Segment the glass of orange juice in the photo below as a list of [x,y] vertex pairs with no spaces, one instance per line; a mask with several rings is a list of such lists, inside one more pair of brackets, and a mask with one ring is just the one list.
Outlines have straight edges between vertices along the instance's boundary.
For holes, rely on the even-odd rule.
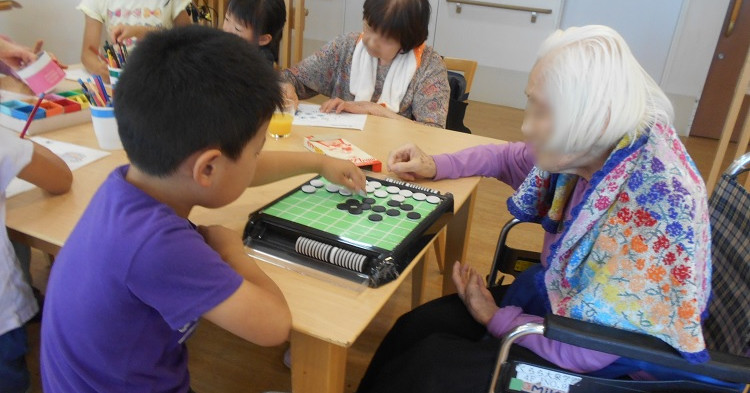
[[280,108],[275,111],[272,116],[268,126],[268,130],[271,137],[278,139],[288,137],[291,133],[292,124],[294,117],[295,110],[293,101],[289,99],[285,99],[283,103],[283,108]]

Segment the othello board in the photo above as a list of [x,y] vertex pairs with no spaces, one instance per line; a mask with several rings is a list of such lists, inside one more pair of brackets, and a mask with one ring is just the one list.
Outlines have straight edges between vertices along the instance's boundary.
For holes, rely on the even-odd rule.
[[251,247],[344,277],[367,277],[369,285],[375,287],[396,279],[419,250],[419,245],[424,236],[436,232],[441,226],[441,218],[453,208],[452,194],[441,194],[437,191],[420,186],[391,179],[381,180],[368,177],[366,195],[352,195],[349,191],[329,182],[321,177],[316,177],[300,186],[251,215],[245,229],[245,243]]

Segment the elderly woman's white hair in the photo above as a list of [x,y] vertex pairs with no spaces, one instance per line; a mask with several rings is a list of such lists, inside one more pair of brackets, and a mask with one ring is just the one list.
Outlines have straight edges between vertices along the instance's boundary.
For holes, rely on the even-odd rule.
[[605,26],[592,25],[558,30],[544,41],[538,55],[538,63],[544,63],[541,69],[543,89],[550,103],[554,118],[554,133],[548,145],[567,154],[588,152],[596,154],[613,147],[626,133],[632,136],[656,124],[671,125],[673,118],[673,107],[666,95],[636,60],[623,38],[614,30]]

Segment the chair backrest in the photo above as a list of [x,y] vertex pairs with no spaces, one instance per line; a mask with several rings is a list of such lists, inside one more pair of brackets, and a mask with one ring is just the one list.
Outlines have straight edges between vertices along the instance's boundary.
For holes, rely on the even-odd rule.
[[463,74],[466,81],[465,93],[467,94],[470,93],[473,81],[477,66],[477,62],[472,60],[463,59],[448,57],[444,57],[444,60],[447,70],[452,71],[457,71]]
[[711,303],[709,307],[709,318],[705,324],[705,338],[709,349],[745,356],[750,349],[750,193],[736,180],[739,174],[749,169],[750,161],[750,152],[733,164],[720,178],[709,203],[712,240],[712,260],[713,268],[712,287],[713,291]]

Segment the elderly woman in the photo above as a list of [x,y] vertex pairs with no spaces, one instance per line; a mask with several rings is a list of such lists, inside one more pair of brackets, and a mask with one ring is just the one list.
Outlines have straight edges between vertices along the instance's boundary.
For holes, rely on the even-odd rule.
[[[588,26],[556,32],[545,41],[527,84],[528,103],[522,128],[526,142],[473,147],[456,153],[428,156],[412,144],[394,151],[389,159],[390,169],[406,179],[425,178],[440,179],[479,175],[497,178],[517,190],[507,203],[511,213],[521,220],[541,223],[545,231],[542,266],[525,271],[511,286],[487,289],[481,275],[464,263],[455,263],[452,274],[459,294],[438,299],[403,315],[382,342],[359,387],[359,392],[486,392],[501,336],[523,323],[540,322],[547,312],[656,336],[677,349],[687,359],[696,363],[708,359],[701,328],[701,313],[706,310],[710,289],[710,243],[705,185],[671,126],[673,108],[663,92],[636,61],[622,37],[605,26]],[[538,356],[565,369],[614,378],[640,370],[632,361],[550,340],[542,336],[527,336],[519,340],[518,356]]]
[[430,47],[426,45],[430,15],[430,5],[428,0],[365,0],[363,8],[363,32],[340,36],[297,65],[284,71],[281,76],[286,82],[284,88],[287,97],[294,100],[303,99],[322,94],[332,98],[321,106],[323,112],[350,112],[399,119],[413,120],[431,126],[445,128],[450,92],[445,65],[441,57]]

